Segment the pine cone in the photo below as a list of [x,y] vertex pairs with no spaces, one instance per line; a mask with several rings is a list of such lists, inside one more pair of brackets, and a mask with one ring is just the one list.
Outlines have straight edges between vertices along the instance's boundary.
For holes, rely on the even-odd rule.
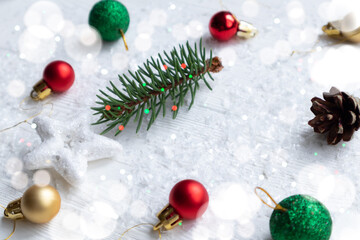
[[336,87],[332,87],[328,93],[324,91],[323,96],[324,100],[317,97],[312,98],[312,105],[311,110],[315,115],[315,117],[307,123],[314,128],[314,131],[318,133],[325,133],[329,131],[327,138],[328,144],[336,145],[342,138],[345,141],[350,141],[352,136],[354,132],[358,130],[360,126],[360,120],[359,99],[352,96],[344,92],[340,92]]

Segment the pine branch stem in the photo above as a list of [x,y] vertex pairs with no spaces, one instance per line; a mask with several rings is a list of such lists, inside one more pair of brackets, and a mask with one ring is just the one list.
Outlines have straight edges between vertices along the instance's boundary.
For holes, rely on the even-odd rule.
[[[149,96],[146,96],[137,101],[135,101],[131,102],[125,105],[128,107],[122,106],[117,106],[115,107],[120,107],[121,110],[117,111],[115,111],[118,116],[120,116],[125,110],[129,113],[131,113],[132,112],[134,108],[131,108],[142,103],[144,103],[151,99],[151,97],[155,97],[163,93],[172,88],[174,88],[180,85],[185,81],[187,81],[191,79],[188,75],[185,80],[184,78],[183,78],[174,84],[170,83],[168,85],[164,86],[163,85],[164,91],[153,91],[149,92]],[[199,76],[208,72],[215,73],[220,72],[223,68],[222,62],[221,61],[219,57],[215,56],[216,57],[213,57],[211,62],[210,64],[210,59],[206,60],[207,65],[205,69],[205,67],[196,74],[194,74],[192,78]]]
[[107,128],[100,134],[105,134],[117,126],[119,127],[114,136],[119,135],[133,116],[137,123],[136,132],[138,132],[141,127],[144,116],[151,112],[147,127],[148,130],[162,110],[164,118],[166,113],[166,100],[170,97],[173,104],[172,109],[172,117],[176,118],[179,110],[184,104],[185,95],[191,95],[191,101],[188,107],[189,110],[194,103],[195,96],[200,87],[199,81],[203,81],[209,90],[213,90],[205,77],[206,74],[212,80],[214,80],[210,73],[218,73],[224,68],[219,57],[212,57],[212,52],[210,49],[210,56],[206,58],[206,50],[202,44],[201,38],[198,46],[195,42],[193,49],[188,42],[184,45],[179,45],[179,51],[174,47],[170,53],[164,52],[164,58],[158,53],[159,59],[156,60],[152,57],[145,62],[137,71],[133,72],[129,71],[129,75],[119,75],[119,80],[123,89],[119,89],[114,83],[110,81],[110,86],[106,88],[108,92],[100,90],[100,94],[96,95],[100,101],[95,102],[102,106],[91,108],[97,112],[93,115],[101,114],[98,120],[95,124],[107,123]]

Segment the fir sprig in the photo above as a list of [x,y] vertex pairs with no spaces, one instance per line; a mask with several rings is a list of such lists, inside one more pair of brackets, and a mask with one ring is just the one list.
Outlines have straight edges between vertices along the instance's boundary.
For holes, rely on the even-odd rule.
[[161,109],[164,117],[166,113],[166,101],[169,97],[173,103],[173,118],[176,118],[180,106],[183,106],[186,94],[190,92],[191,96],[190,109],[194,102],[196,92],[200,87],[199,81],[202,80],[209,89],[213,90],[205,78],[205,73],[213,80],[210,72],[215,73],[221,71],[223,67],[219,57],[212,57],[212,53],[210,50],[210,58],[206,60],[206,51],[200,39],[199,47],[198,49],[196,42],[193,50],[187,41],[186,46],[179,45],[179,51],[175,47],[169,54],[164,51],[164,58],[159,53],[157,61],[152,57],[145,62],[142,67],[139,66],[137,71],[133,72],[129,71],[129,77],[124,74],[118,78],[122,86],[122,91],[110,81],[111,87],[106,87],[110,94],[100,90],[101,95],[97,95],[100,101],[95,102],[101,106],[91,108],[97,112],[93,115],[101,114],[96,124],[107,123],[107,128],[100,134],[104,134],[117,126],[121,126],[120,130],[116,131],[117,136],[126,125],[135,114],[134,122],[138,121],[136,132],[138,132],[141,126],[145,114],[150,114],[150,119],[146,130],[149,129],[161,111]]

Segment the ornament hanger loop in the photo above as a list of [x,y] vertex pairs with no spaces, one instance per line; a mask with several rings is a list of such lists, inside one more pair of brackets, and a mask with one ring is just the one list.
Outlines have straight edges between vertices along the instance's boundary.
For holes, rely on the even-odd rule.
[[[23,123],[29,123],[30,125],[29,120],[30,120],[42,114],[44,110],[43,108],[41,111],[35,114],[24,120],[13,125],[13,126],[2,129],[0,129],[0,133],[11,129],[14,128]],[[32,108],[28,108],[28,109],[22,107],[23,102],[29,97],[26,97],[20,102],[19,107],[20,109],[25,110],[32,110]],[[49,115],[50,117],[53,111],[53,103],[49,102],[42,105],[42,107],[43,107],[47,105],[51,105],[51,109]]]
[[[264,189],[260,187],[256,187],[254,191],[255,191],[255,193],[262,202],[269,207],[275,210],[287,211],[288,210],[284,208],[276,202],[268,192]],[[257,190],[260,190],[266,194],[271,200],[275,205],[275,207],[271,206],[266,202],[265,203],[265,199],[264,201],[260,195],[259,195]]]
[[37,95],[35,90],[32,90],[30,94],[31,99],[35,100],[33,101],[37,101],[41,100],[38,95]]
[[126,50],[127,52],[128,50],[128,46],[126,40],[125,35],[122,29],[119,30],[122,36],[122,40],[123,39]]
[[224,10],[228,10],[224,4],[222,0],[218,0],[219,2],[219,3],[223,9]]
[[3,240],[7,240],[10,239],[13,234],[15,233],[16,227],[16,220],[12,221],[14,222],[13,229],[9,236]]
[[25,102],[26,101],[30,99],[30,98],[33,99],[32,97],[24,97],[20,103],[19,104],[19,108],[22,110],[32,110],[32,108],[25,108],[22,106]]
[[328,47],[330,47],[338,45],[343,43],[347,41],[347,39],[341,39],[343,40],[338,39],[337,42],[336,42],[320,47],[320,49],[319,51],[316,47],[315,49],[315,46],[321,41],[318,39],[313,46],[313,48],[311,50],[305,51],[301,51],[293,50],[291,54],[289,55],[292,56],[296,53],[299,54],[307,54],[321,51],[321,49]]
[[[16,227],[16,220],[14,220],[13,230],[12,231],[9,236],[4,239],[5,240],[7,240],[11,238],[11,236],[15,233]],[[7,208],[2,205],[0,205],[0,207],[5,209]]]
[[[149,226],[155,227],[156,226],[150,223],[140,223],[142,224],[138,224],[130,228],[123,232],[119,239],[117,240],[121,240],[124,236],[124,235],[130,231],[131,230],[140,226],[148,225]],[[159,235],[159,239],[161,239],[161,233],[159,228],[158,231],[157,229]]]

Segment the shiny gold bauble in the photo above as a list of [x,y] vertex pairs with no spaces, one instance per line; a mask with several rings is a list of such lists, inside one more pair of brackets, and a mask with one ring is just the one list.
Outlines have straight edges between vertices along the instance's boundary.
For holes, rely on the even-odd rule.
[[60,195],[56,189],[50,186],[41,187],[34,185],[26,191],[21,199],[21,210],[25,218],[30,221],[36,223],[45,223],[49,221],[56,216],[60,209],[61,201]]
[[348,14],[342,19],[335,21],[330,22],[326,25],[323,26],[322,29],[328,36],[344,41],[348,41],[356,43],[360,43],[360,13],[356,12],[351,12]]

